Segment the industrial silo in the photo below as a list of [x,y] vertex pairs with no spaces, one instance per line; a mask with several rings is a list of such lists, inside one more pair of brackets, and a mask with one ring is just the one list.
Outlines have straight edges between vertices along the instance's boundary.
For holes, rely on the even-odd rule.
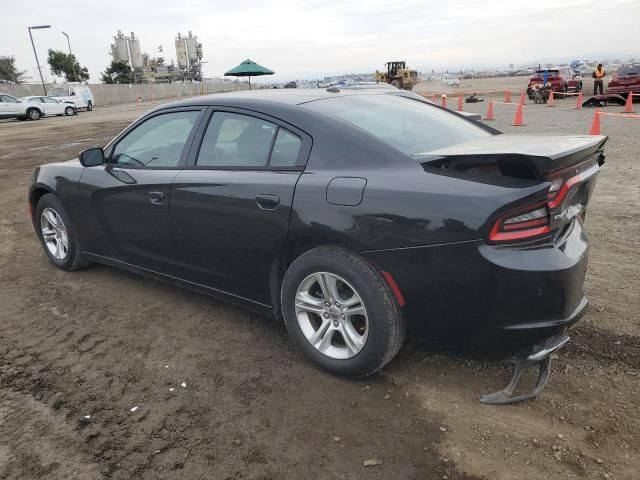
[[187,49],[185,40],[179,32],[175,40],[176,56],[179,69],[188,69],[188,60]]
[[143,61],[140,48],[140,44],[139,39],[136,38],[134,32],[131,32],[131,36],[129,40],[129,47],[131,62],[131,66],[134,68],[139,69],[143,67]]
[[117,35],[113,37],[115,42],[112,46],[112,56],[115,61],[122,61],[129,62],[129,52],[127,43],[128,37],[124,36],[120,30],[118,30]]

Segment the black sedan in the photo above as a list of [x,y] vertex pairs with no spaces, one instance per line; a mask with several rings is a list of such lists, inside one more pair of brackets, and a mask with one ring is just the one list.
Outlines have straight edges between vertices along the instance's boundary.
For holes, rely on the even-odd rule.
[[587,304],[583,290],[588,248],[583,226],[585,211],[603,160],[602,149],[606,136],[509,136],[432,104],[412,93],[391,90],[347,91],[332,89],[247,92],[199,97],[159,106],[136,121],[105,147],[86,150],[75,160],[41,166],[34,171],[29,194],[33,225],[49,259],[61,269],[74,270],[96,261],[170,282],[283,318],[291,337],[310,359],[333,373],[355,378],[371,374],[391,360],[401,348],[408,327],[425,329],[433,337],[452,332],[480,344],[499,339],[513,348],[525,347],[557,335],[578,319]]

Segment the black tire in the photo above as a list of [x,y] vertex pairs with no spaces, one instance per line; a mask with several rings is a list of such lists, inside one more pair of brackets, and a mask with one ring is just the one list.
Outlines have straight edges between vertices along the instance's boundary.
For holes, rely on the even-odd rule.
[[33,121],[38,120],[42,117],[41,112],[36,108],[29,108],[26,113],[28,119]]
[[[384,278],[371,264],[361,257],[344,248],[335,246],[324,246],[307,251],[294,260],[286,272],[281,289],[281,297],[282,311],[287,329],[292,339],[312,361],[330,373],[349,378],[362,378],[372,374],[381,368],[397,354],[404,341],[406,329],[405,322],[397,302]],[[365,344],[355,356],[345,359],[336,359],[323,354],[312,345],[304,334],[298,322],[296,311],[295,299],[298,288],[309,275],[320,272],[326,272],[339,276],[351,285],[358,293],[366,309],[368,320],[368,332]]]
[[[55,195],[48,193],[41,197],[35,208],[35,229],[44,251],[51,262],[58,267],[64,270],[76,270],[86,266],[89,263],[83,259],[78,241],[69,218]],[[62,259],[58,259],[51,253],[46,245],[43,237],[41,225],[42,219],[42,212],[47,208],[53,210],[62,220],[66,229],[68,241],[68,247],[66,256]]]
[[403,85],[402,80],[398,79],[394,79],[393,81],[392,79],[391,85],[399,89],[402,89],[403,87]]
[[69,106],[65,108],[65,115],[70,116],[74,115],[75,114],[75,110],[73,107]]
[[87,111],[91,111],[93,110],[93,106],[91,101],[90,100],[87,104]]

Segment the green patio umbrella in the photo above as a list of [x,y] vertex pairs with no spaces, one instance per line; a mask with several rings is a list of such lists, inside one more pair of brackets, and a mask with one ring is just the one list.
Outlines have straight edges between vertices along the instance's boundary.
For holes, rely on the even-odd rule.
[[273,75],[275,72],[254,62],[249,59],[247,59],[234,68],[228,71],[224,75],[226,76],[249,77],[249,86],[251,90],[250,76]]

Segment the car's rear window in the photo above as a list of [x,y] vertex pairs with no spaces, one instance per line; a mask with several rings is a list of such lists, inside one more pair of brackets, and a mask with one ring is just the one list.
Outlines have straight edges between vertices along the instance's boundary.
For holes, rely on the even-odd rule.
[[490,136],[492,134],[471,122],[430,104],[402,96],[385,94],[371,95],[363,95],[343,96],[315,101],[303,104],[303,106],[341,121],[345,121],[371,134],[407,155],[413,155],[448,146]]
[[640,75],[640,64],[636,64],[638,65],[625,65],[620,67],[616,72],[617,76],[632,75]]

